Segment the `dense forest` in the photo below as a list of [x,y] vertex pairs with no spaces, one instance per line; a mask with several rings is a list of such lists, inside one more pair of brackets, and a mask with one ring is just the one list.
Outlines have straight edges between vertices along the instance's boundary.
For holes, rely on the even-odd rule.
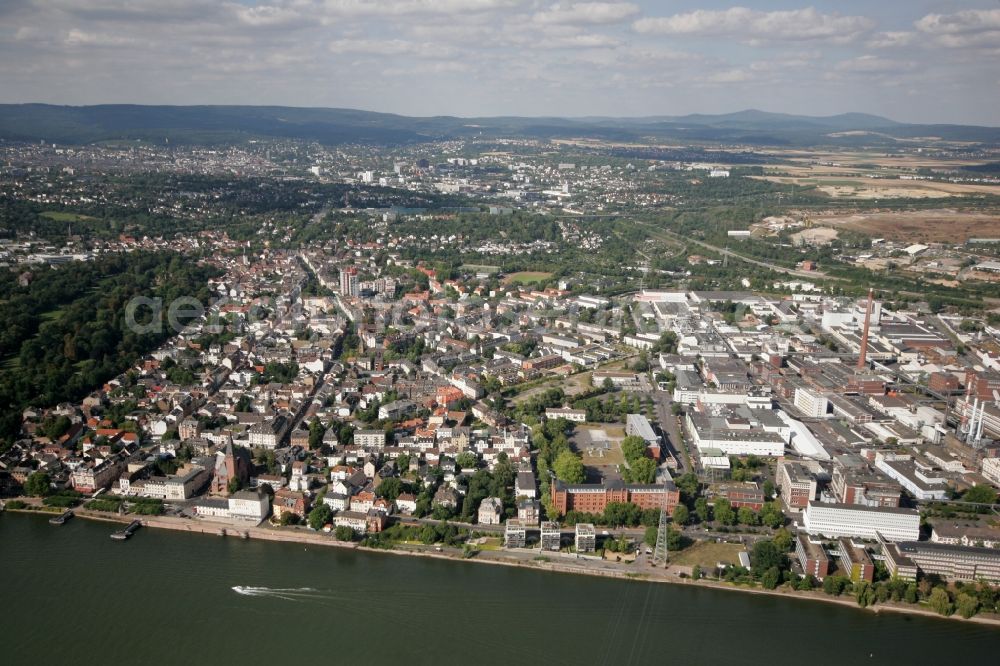
[[210,296],[207,286],[208,278],[217,274],[217,269],[191,263],[176,253],[134,253],[104,256],[91,263],[74,262],[55,269],[45,269],[34,275],[29,285],[21,285],[16,274],[4,273],[0,281],[0,313],[6,323],[0,347],[0,440],[9,442],[17,434],[20,423],[20,411],[27,406],[46,406],[69,400],[79,400],[95,387],[122,372],[165,341],[172,333],[167,326],[145,333],[137,333],[126,327],[126,304],[134,297],[161,298],[165,304],[182,296],[191,296],[206,304]]

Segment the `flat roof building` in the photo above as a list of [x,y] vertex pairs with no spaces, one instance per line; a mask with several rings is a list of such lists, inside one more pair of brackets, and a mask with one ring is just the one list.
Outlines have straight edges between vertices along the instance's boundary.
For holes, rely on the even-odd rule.
[[526,530],[522,521],[517,519],[510,519],[505,523],[504,540],[504,546],[507,548],[524,548],[526,544]]
[[558,523],[550,521],[542,521],[540,528],[541,532],[540,537],[540,546],[542,550],[559,551],[561,544],[561,529]]
[[808,503],[803,515],[803,529],[808,533],[832,538],[845,537],[854,537],[875,540],[880,533],[888,541],[914,541],[919,538],[920,528],[920,516],[918,510],[889,507],[870,507],[859,505],[837,504],[825,504],[813,501]]
[[593,524],[585,523],[577,523],[575,527],[575,544],[577,553],[595,552],[596,548],[596,532]]

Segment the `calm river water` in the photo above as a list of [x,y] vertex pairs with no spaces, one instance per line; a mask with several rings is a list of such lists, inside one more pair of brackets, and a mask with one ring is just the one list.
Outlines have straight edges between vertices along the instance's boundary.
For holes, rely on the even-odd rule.
[[476,664],[741,664],[885,664],[996,663],[1000,650],[1000,629],[929,618],[867,612],[825,604],[720,591],[548,573],[502,567],[143,529],[125,543],[108,538],[116,526],[75,519],[61,527],[49,525],[45,517],[0,513],[0,663],[14,664],[257,664],[302,663],[395,665],[471,663]]

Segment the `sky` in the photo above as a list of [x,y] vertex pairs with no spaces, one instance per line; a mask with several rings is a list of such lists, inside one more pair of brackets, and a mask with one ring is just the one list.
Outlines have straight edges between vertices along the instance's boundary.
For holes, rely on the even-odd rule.
[[727,2],[701,1],[401,0],[0,0],[0,102],[281,105],[355,108],[420,116],[640,116],[730,112],[749,108],[814,115],[865,111],[905,122],[1000,125],[1000,0],[969,2],[914,0]]

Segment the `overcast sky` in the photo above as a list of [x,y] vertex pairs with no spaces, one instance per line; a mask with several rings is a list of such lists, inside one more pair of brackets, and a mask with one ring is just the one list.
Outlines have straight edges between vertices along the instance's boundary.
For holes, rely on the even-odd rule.
[[910,122],[946,122],[1000,125],[1000,0],[957,2],[922,0],[853,0],[798,2],[631,1],[581,2],[537,0],[0,0],[0,102],[195,104],[261,104],[348,107],[416,115],[646,115],[729,112],[747,108],[820,115],[860,110]]

